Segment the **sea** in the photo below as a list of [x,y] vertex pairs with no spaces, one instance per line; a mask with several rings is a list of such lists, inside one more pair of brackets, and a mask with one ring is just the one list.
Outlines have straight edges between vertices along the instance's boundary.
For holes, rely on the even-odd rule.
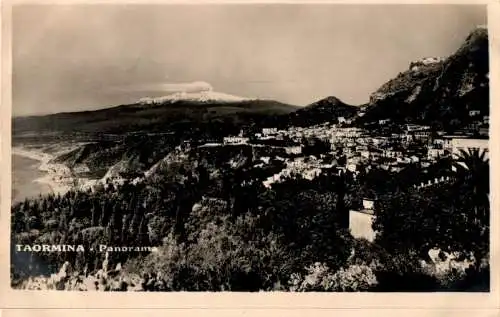
[[34,181],[46,175],[46,172],[40,171],[39,168],[42,162],[18,155],[12,155],[12,203],[18,202],[30,197],[35,197],[40,194],[44,194],[52,192],[51,187],[47,184]]

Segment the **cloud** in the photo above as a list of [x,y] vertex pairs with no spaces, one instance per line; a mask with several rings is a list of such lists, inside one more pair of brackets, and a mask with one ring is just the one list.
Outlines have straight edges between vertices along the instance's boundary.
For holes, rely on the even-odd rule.
[[214,89],[209,83],[202,81],[194,81],[196,82],[172,83],[158,83],[146,84],[134,85],[118,87],[114,87],[110,90],[116,91],[141,92],[165,92],[169,93],[182,92],[191,92],[210,91]]

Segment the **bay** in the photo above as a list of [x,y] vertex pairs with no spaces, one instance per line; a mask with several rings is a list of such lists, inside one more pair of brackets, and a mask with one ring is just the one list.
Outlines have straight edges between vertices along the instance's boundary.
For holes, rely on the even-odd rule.
[[44,194],[52,192],[51,187],[47,184],[34,181],[46,175],[46,172],[41,171],[38,169],[41,163],[41,162],[23,156],[12,154],[12,201],[13,203],[21,201],[26,198],[35,197],[40,194]]

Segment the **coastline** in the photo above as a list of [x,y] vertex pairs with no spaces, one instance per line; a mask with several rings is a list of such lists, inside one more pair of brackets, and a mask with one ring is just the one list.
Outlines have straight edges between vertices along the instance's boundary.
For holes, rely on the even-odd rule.
[[63,164],[49,162],[56,157],[40,150],[28,149],[21,147],[12,147],[12,154],[35,160],[40,162],[39,170],[46,173],[46,175],[32,181],[42,183],[48,186],[54,194],[58,194],[63,195],[71,189],[75,181],[75,178],[70,168]]

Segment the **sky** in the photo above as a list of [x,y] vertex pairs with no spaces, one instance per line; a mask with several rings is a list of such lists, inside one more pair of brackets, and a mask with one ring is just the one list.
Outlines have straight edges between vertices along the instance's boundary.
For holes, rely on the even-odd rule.
[[445,5],[246,4],[187,5],[19,5],[14,7],[12,44],[13,66],[13,116],[89,110],[134,102],[144,96],[160,96],[179,91],[193,91],[210,88],[216,91],[251,98],[272,99],[302,107],[327,96],[335,96],[350,104],[361,104],[369,100],[369,95],[384,83],[406,69],[412,60],[430,56],[448,56],[456,50],[475,26],[486,24],[486,8],[482,6]]

